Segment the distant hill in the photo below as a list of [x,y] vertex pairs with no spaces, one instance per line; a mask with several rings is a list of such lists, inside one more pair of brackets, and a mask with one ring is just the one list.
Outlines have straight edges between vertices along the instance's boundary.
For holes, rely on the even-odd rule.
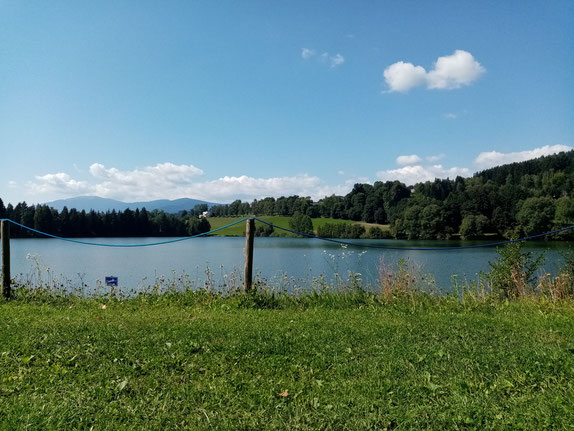
[[114,210],[119,211],[124,211],[127,209],[145,208],[149,211],[158,210],[168,213],[177,213],[183,210],[191,210],[195,205],[202,204],[206,204],[210,207],[217,204],[200,200],[184,198],[175,200],[158,200],[143,202],[134,202],[128,203],[112,199],[102,198],[94,196],[82,196],[72,198],[52,201],[44,204],[61,211],[65,206],[69,209],[75,208],[79,211],[83,210],[88,211],[93,210],[97,212],[105,212]]

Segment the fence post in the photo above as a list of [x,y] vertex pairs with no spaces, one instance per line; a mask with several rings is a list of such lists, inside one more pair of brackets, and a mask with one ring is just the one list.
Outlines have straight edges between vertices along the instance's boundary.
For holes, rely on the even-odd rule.
[[9,299],[11,295],[11,291],[10,262],[10,237],[9,220],[2,220],[0,229],[1,233],[1,241],[2,253],[1,260],[2,282],[2,293],[5,298]]
[[249,218],[246,222],[246,238],[245,257],[244,280],[244,293],[246,294],[250,292],[252,288],[252,281],[253,259],[253,252],[255,229],[255,224],[253,218]]

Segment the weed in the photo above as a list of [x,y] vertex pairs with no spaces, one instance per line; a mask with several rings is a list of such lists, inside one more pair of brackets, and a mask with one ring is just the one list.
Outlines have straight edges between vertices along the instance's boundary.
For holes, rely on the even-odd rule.
[[492,291],[507,299],[521,297],[528,295],[533,292],[533,280],[536,272],[542,264],[544,259],[544,253],[535,258],[532,252],[523,252],[523,242],[515,242],[509,243],[498,249],[499,257],[495,262],[489,262],[491,269],[489,276]]

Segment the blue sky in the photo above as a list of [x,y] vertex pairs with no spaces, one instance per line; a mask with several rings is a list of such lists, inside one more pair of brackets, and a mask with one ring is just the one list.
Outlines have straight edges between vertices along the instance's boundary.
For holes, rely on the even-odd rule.
[[35,203],[81,195],[95,195],[128,201],[188,197],[218,202],[295,194],[317,198],[334,193],[346,194],[355,182],[397,179],[409,183],[440,177],[468,175],[482,168],[574,148],[574,1],[359,1],[101,1],[93,2],[0,0],[0,197],[5,201]]

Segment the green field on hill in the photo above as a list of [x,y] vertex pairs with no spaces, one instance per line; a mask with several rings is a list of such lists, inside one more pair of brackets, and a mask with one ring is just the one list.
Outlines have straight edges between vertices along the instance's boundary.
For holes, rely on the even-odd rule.
[[[363,225],[367,230],[372,227],[377,226],[384,230],[388,230],[388,225],[378,225],[331,218],[314,218],[312,220],[315,233],[319,227],[325,224],[350,224],[354,223]],[[210,217],[208,219],[212,230],[222,227],[242,219],[244,217]],[[214,233],[217,236],[245,236],[245,222],[233,226]],[[290,217],[286,216],[261,216],[257,218],[281,227],[289,229],[289,223]],[[275,236],[297,236],[287,232],[276,229],[274,235]],[[256,227],[265,225],[257,221],[255,221]]]

